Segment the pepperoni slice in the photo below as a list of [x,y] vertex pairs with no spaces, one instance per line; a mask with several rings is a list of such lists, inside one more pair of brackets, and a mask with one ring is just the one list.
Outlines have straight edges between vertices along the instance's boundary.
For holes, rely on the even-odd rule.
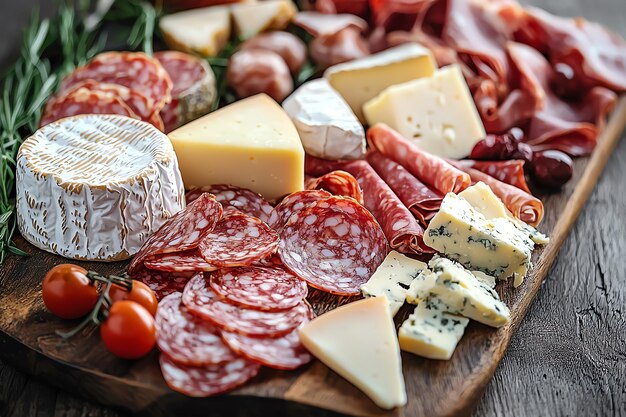
[[204,319],[208,320],[221,329],[254,337],[278,337],[288,333],[300,325],[311,313],[311,307],[304,302],[291,309],[283,311],[263,311],[248,309],[232,304],[220,299],[210,287],[208,276],[195,276],[184,288],[182,301],[190,312]]
[[134,279],[142,282],[148,286],[155,294],[156,298],[160,300],[169,295],[176,292],[182,292],[190,279],[198,273],[194,272],[170,272],[150,270],[143,267],[140,267],[131,277]]
[[217,267],[206,262],[197,249],[192,249],[187,251],[157,255],[146,260],[143,264],[149,269],[172,272],[179,272],[200,271],[209,272],[218,269]]
[[366,282],[385,258],[387,251],[387,242],[382,230],[371,214],[362,206],[352,199],[334,196],[317,202],[312,206],[292,214],[282,232],[278,252],[285,266],[312,286],[323,291],[339,295],[360,295],[360,286]]
[[279,238],[278,234],[258,218],[239,213],[233,211],[219,221],[211,232],[207,234],[198,247],[202,256],[209,264],[221,267],[246,266],[269,256],[276,251]]
[[197,367],[182,365],[176,363],[166,355],[161,354],[159,360],[162,373],[167,385],[173,390],[192,397],[204,397],[214,395],[228,391],[244,383],[252,378],[258,373],[260,366],[254,362],[241,358],[236,359],[222,364]]
[[305,190],[293,193],[285,197],[273,210],[268,221],[268,225],[273,229],[280,233],[285,224],[292,213],[299,211],[320,200],[322,200],[332,196],[329,192],[322,190]]
[[220,336],[220,331],[214,326],[208,322],[190,314],[181,303],[182,293],[176,292],[162,299],[159,304],[155,321],[157,333],[157,347],[178,364],[194,366],[200,366],[221,363],[234,360],[237,356],[233,352],[223,341]]
[[130,275],[148,258],[158,254],[165,253],[180,252],[196,248],[208,233],[211,232],[222,215],[222,207],[211,194],[203,194],[195,201],[166,221],[159,230],[150,236],[135,256],[127,269]]
[[294,307],[304,300],[308,292],[307,284],[282,267],[267,267],[249,266],[251,267],[227,268],[221,269],[211,274],[210,281],[211,287],[216,294],[230,302],[250,308],[262,310],[286,310]]
[[248,189],[226,184],[218,184],[192,189],[187,193],[186,198],[187,204],[194,200],[205,191],[215,195],[217,201],[221,203],[224,208],[231,207],[241,212],[250,216],[256,217],[267,223],[273,208],[261,195]]
[[354,176],[347,172],[340,170],[336,170],[323,175],[321,177],[312,179],[307,182],[306,187],[308,189],[325,190],[334,195],[351,197],[361,204],[363,204],[363,192]]
[[230,332],[223,332],[222,335],[224,341],[231,349],[250,360],[272,368],[284,370],[293,370],[311,361],[311,356],[301,342],[297,328],[286,335],[278,338],[265,338],[263,339],[253,338]]

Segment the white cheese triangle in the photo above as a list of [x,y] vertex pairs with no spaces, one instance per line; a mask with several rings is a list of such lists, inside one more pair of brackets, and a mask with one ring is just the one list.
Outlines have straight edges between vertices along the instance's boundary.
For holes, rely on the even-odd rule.
[[281,30],[286,28],[297,12],[295,4],[290,0],[266,0],[266,1],[255,3],[241,3],[232,6],[232,15],[237,35],[243,38],[248,38],[267,30]]
[[305,347],[326,365],[353,384],[371,398],[381,408],[389,409],[406,404],[407,400],[398,341],[386,298],[382,297],[375,297],[354,302],[331,311],[320,316],[301,328],[300,333],[301,340]]

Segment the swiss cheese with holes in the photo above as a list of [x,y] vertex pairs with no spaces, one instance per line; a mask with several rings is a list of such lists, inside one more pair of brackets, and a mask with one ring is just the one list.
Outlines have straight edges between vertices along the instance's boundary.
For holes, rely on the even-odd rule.
[[166,135],[147,123],[118,115],[83,115],[64,119],[47,125],[25,140],[19,151],[16,164],[16,198],[18,227],[24,238],[37,247],[72,259],[106,261],[123,260],[135,254],[150,234],[154,232],[172,215],[184,207],[184,189],[175,153]]

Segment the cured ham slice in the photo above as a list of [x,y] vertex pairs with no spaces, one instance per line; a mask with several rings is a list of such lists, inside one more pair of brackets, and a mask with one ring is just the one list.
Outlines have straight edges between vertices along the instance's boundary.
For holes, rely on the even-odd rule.
[[467,168],[473,168],[491,176],[498,180],[514,186],[530,194],[532,194],[527,184],[524,173],[524,169],[525,161],[521,160],[495,161],[485,161],[464,160],[458,162]]

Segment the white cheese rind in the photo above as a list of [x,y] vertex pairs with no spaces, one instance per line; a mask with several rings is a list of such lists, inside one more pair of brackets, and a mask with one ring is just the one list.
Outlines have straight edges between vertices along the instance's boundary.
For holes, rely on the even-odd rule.
[[283,102],[282,106],[289,115],[297,129],[304,148],[307,154],[326,159],[360,159],[365,154],[366,144],[364,128],[345,101],[328,83],[325,79],[318,79],[305,83]]
[[443,305],[436,297],[419,302],[413,313],[402,324],[398,333],[400,348],[405,351],[431,359],[446,360],[450,359],[458,343],[462,337],[469,320],[463,317],[446,312],[447,306]]
[[144,122],[117,115],[84,115],[64,119],[47,125],[25,140],[18,153],[16,168],[16,186],[17,221],[20,232],[32,244],[44,250],[72,259],[104,261],[124,260],[136,253],[150,234],[156,231],[172,215],[185,207],[184,190],[176,156],[166,135]]
[[367,282],[361,286],[361,290],[364,297],[378,297],[382,296],[387,298],[392,315],[395,315],[404,303],[408,289],[411,283],[420,272],[428,267],[424,262],[410,258],[395,251],[391,251]]
[[367,395],[381,408],[388,409],[405,405],[407,400],[401,361],[400,350],[393,320],[385,297],[373,297],[347,304],[320,316],[300,328],[300,337],[303,344],[308,350],[330,368],[353,384]]

